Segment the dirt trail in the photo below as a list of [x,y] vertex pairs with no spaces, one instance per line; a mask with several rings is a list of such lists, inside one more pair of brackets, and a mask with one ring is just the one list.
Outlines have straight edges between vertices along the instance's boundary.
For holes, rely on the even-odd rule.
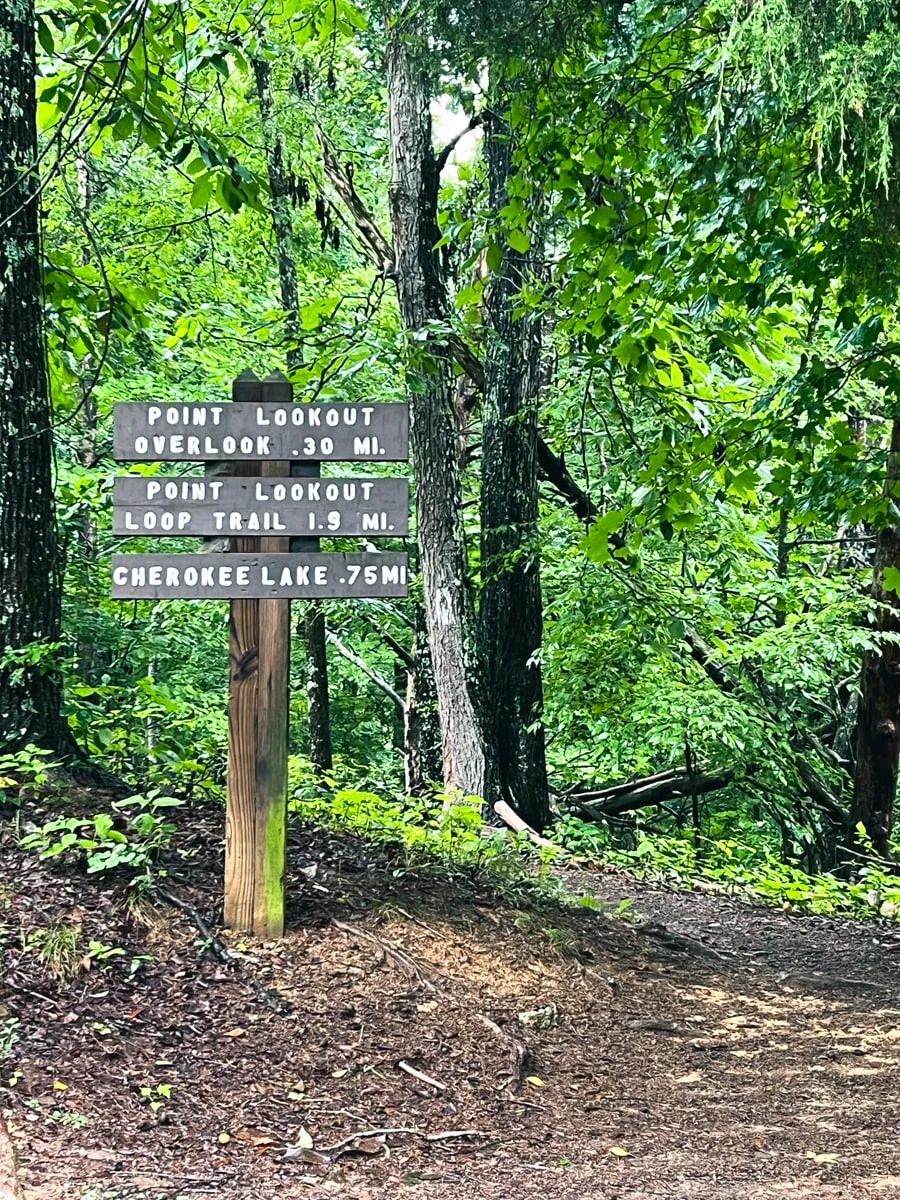
[[[276,947],[229,940],[243,957],[237,972],[198,956],[197,932],[183,912],[126,912],[117,894],[84,877],[48,869],[21,855],[10,836],[0,841],[0,871],[6,880],[3,1004],[21,1036],[3,1073],[15,1081],[4,1094],[27,1200],[248,1199],[252,1197],[444,1200],[541,1196],[542,1200],[900,1199],[897,1075],[900,1053],[900,958],[894,937],[880,927],[789,916],[701,895],[670,895],[615,875],[569,876],[570,887],[616,901],[629,896],[648,921],[633,925],[580,908],[501,899],[479,880],[412,873],[389,851],[305,831],[296,835],[288,937]],[[211,918],[218,898],[220,828],[211,814],[186,826],[172,886]],[[38,931],[60,917],[79,930],[83,948],[93,941],[124,950],[61,985],[48,978],[36,956]],[[516,1014],[550,1009],[524,1026]]]

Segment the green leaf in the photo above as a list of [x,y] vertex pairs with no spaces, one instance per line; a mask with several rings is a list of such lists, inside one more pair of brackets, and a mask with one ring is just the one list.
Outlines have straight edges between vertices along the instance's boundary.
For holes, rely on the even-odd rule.
[[495,242],[488,246],[486,253],[486,262],[489,269],[493,272],[498,271],[502,264],[502,252],[500,247]]
[[530,248],[531,244],[530,240],[524,232],[520,230],[513,230],[508,233],[507,239],[510,246],[514,251],[523,254],[527,253]]

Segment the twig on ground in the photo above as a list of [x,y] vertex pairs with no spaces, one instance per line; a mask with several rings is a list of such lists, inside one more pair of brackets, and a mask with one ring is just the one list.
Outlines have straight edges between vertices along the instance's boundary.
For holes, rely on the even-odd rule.
[[[173,905],[189,917],[206,943],[206,947],[219,962],[233,970],[239,966],[241,960],[229,950],[227,946],[220,939],[214,935],[208,924],[196,908],[173,893],[156,885],[153,890],[154,894],[166,903]],[[254,979],[247,979],[257,999],[276,1012],[283,1011],[285,1004],[281,996],[272,989],[266,987]]]
[[480,1136],[480,1131],[473,1129],[453,1130],[436,1133],[430,1133],[411,1127],[396,1127],[392,1128],[379,1128],[363,1130],[347,1137],[331,1145],[316,1148],[317,1152],[323,1154],[333,1153],[347,1147],[357,1140],[401,1134],[407,1134],[420,1137],[429,1142],[433,1142],[458,1138]]
[[56,1008],[62,1008],[63,1006],[53,998],[35,990],[16,983],[12,981],[7,980],[3,982],[3,986],[13,991],[26,995],[32,996],[41,1000]]
[[510,1052],[510,1059],[509,1080],[516,1089],[521,1086],[528,1055],[528,1050],[525,1043],[508,1032],[484,1014],[479,1013],[475,1015],[481,1023],[502,1040],[509,1044]]
[[358,936],[370,941],[381,949],[384,954],[394,959],[411,977],[415,979],[424,990],[432,994],[436,994],[438,989],[427,979],[413,959],[403,951],[378,937],[370,931],[360,927],[332,919],[332,925],[346,934]]
[[428,1085],[433,1087],[439,1091],[443,1091],[447,1090],[447,1085],[441,1082],[436,1080],[415,1068],[403,1060],[400,1060],[397,1064],[398,1068],[411,1076]]

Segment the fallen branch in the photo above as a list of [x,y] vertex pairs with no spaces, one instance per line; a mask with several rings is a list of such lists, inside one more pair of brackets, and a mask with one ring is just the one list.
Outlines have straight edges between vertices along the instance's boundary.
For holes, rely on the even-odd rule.
[[727,768],[707,775],[693,774],[684,769],[632,781],[606,791],[602,790],[574,794],[568,797],[569,801],[577,804],[580,809],[597,816],[616,816],[625,812],[666,802],[673,799],[704,794],[724,788],[732,782],[736,773],[735,768]]
[[387,682],[384,678],[344,644],[339,637],[329,630],[327,634],[327,639],[345,659],[354,665],[380,690],[392,700],[402,714],[406,713],[406,704],[402,697]]
[[647,776],[636,776],[626,781],[617,783],[610,782],[598,785],[590,789],[582,790],[576,785],[568,789],[560,795],[562,799],[573,798],[583,801],[598,798],[607,798],[631,790],[636,786],[653,782],[675,779],[685,769],[681,767],[670,769]]
[[509,828],[518,833],[524,833],[531,842],[538,847],[552,850],[562,856],[568,856],[569,852],[562,847],[541,836],[529,825],[504,801],[498,801],[493,807],[496,814]]
[[[236,969],[241,963],[240,958],[232,953],[222,941],[213,934],[208,924],[196,908],[176,895],[156,885],[153,889],[152,894],[183,912],[191,919],[204,941],[204,948],[210,951],[219,962],[231,969]],[[279,1012],[284,1010],[285,1004],[281,996],[276,992],[253,979],[247,980],[258,1000],[274,1011]]]
[[484,1014],[476,1014],[477,1019],[499,1038],[509,1044],[510,1052],[510,1066],[508,1083],[512,1083],[514,1090],[521,1086],[528,1058],[528,1050],[525,1043],[508,1032]]
[[398,1068],[421,1082],[433,1087],[439,1091],[446,1091],[448,1086],[413,1067],[408,1063],[401,1059],[397,1064]]
[[318,134],[326,177],[349,213],[355,225],[367,255],[382,275],[391,276],[394,271],[394,256],[391,246],[356,190],[351,178],[341,165],[333,149],[320,128]]
[[437,989],[424,975],[413,959],[402,950],[384,941],[369,931],[363,928],[332,919],[332,925],[346,934],[361,937],[371,942],[379,947],[383,954],[392,958],[412,977],[416,980],[425,991],[433,994],[437,994]]
[[407,1134],[421,1137],[427,1141],[433,1142],[458,1138],[480,1136],[480,1131],[474,1129],[454,1130],[437,1133],[430,1133],[411,1127],[394,1127],[364,1130],[351,1135],[331,1145],[322,1147],[316,1147],[317,1152],[323,1154],[333,1153],[347,1147],[356,1141],[368,1138],[383,1137],[400,1134]]

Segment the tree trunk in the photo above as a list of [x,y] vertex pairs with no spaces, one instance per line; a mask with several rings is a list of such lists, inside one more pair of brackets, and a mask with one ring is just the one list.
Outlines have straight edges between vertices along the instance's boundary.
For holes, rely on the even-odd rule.
[[486,755],[479,711],[474,614],[468,585],[457,446],[457,431],[449,349],[429,332],[429,323],[446,320],[446,297],[436,245],[440,238],[436,216],[438,173],[432,146],[428,88],[421,63],[429,52],[424,35],[412,19],[389,21],[386,60],[390,139],[390,201],[399,307],[408,342],[407,378],[410,392],[411,444],[416,490],[419,558],[441,727],[444,782],[447,788],[474,795],[485,795]]
[[441,732],[434,677],[429,650],[427,629],[424,608],[416,604],[416,627],[412,651],[412,659],[407,676],[406,704],[404,738],[404,752],[406,772],[405,784],[407,795],[422,796],[430,784],[440,782],[442,769]]
[[[539,659],[542,637],[542,604],[538,531],[537,418],[541,338],[539,316],[513,316],[516,299],[540,255],[540,243],[532,229],[532,246],[526,254],[505,245],[502,263],[489,282],[485,302],[488,329],[483,414],[481,513],[482,545],[482,585],[479,634],[496,764],[489,804],[504,800],[532,827],[542,829],[550,818],[544,742],[542,677]],[[508,188],[513,146],[511,128],[495,110],[484,123],[490,212],[497,215],[509,202]]]
[[[299,296],[294,252],[290,181],[284,163],[283,143],[275,114],[271,82],[271,66],[267,59],[256,57],[253,61],[259,111],[265,146],[282,306],[286,313],[285,327],[290,344],[287,355],[287,364],[289,373],[301,365],[302,353],[297,343]],[[330,771],[333,765],[331,738],[325,615],[320,602],[306,602],[302,626],[306,665],[309,742],[310,759],[319,773]],[[318,550],[318,539],[303,539],[303,546],[291,545],[292,549]]]
[[[871,839],[876,852],[883,857],[888,857],[896,792],[900,749],[900,641],[900,595],[886,586],[885,571],[900,571],[900,525],[890,524],[880,529],[877,539],[872,593],[878,605],[876,631],[894,638],[881,641],[879,647],[864,656],[858,722],[857,758],[852,813],[853,829],[861,822]],[[900,500],[900,417],[893,420],[886,480],[886,495],[896,505]]]
[[310,759],[319,774],[332,771],[333,759],[330,729],[330,706],[326,644],[326,629],[324,612],[320,603],[309,603],[304,606],[304,642],[306,650],[309,751]]
[[0,746],[14,747],[32,740],[59,752],[73,749],[61,713],[61,685],[55,661],[60,636],[62,567],[53,500],[51,412],[44,358],[41,292],[41,248],[34,164],[36,159],[34,10],[30,2],[0,2],[0,207]]
[[[96,369],[92,355],[88,353],[79,366],[79,376],[81,440],[75,452],[78,462],[88,470],[94,468],[98,461],[97,445],[98,417],[95,399]],[[90,162],[80,153],[75,161],[75,170],[79,210],[78,218],[85,234],[85,245],[80,259],[86,267],[90,262],[89,225],[93,194],[93,189]],[[78,569],[89,577],[97,575],[98,545],[97,527],[90,509],[87,505],[80,519],[77,535],[78,557]],[[76,652],[78,680],[92,685],[95,681],[95,663],[97,648],[89,631],[86,636],[79,631]]]

